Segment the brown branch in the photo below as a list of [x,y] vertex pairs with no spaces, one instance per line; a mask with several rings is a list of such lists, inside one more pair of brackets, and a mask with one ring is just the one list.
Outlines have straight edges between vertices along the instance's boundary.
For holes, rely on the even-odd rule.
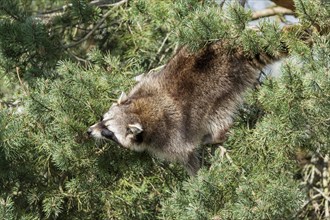
[[312,202],[321,197],[323,196],[321,194],[317,194],[315,195],[303,204],[303,205],[297,212],[293,217],[292,219],[295,219],[302,214],[307,206]]
[[[74,5],[71,3],[66,5],[65,5],[58,8],[46,11],[38,14],[36,17],[42,20],[46,23],[49,23],[54,17],[63,15],[67,9],[72,7]],[[129,0],[122,0],[118,2],[114,3],[110,3],[113,1],[111,0],[94,0],[89,3],[90,6],[103,7],[116,7],[126,3]]]
[[330,176],[328,167],[329,163],[329,155],[326,155],[324,158],[324,165],[322,175],[323,182],[322,180],[323,191],[325,195],[324,197],[327,198],[324,203],[325,214],[325,218],[328,219],[330,219],[330,209],[329,211],[330,195],[329,190]]
[[294,1],[292,0],[270,0],[273,2],[277,5],[291,10],[294,11],[295,9]]
[[22,80],[20,76],[19,70],[20,71],[19,67],[16,67],[16,73],[20,84],[25,94],[26,95],[30,95],[29,91],[28,90]]
[[[112,10],[111,9],[106,13],[102,16],[102,17],[89,33],[87,33],[84,37],[77,41],[68,45],[64,45],[62,46],[65,50],[66,49],[77,46],[78,45],[85,41],[99,28],[110,14],[111,14]],[[113,7],[117,7],[127,2],[129,0],[123,0],[114,4],[112,4]]]
[[0,10],[2,10],[11,17],[15,20],[17,20],[18,21],[22,19],[18,16],[12,13],[10,12],[12,11],[9,11],[5,8],[4,7],[0,7]]
[[73,53],[69,50],[67,50],[68,54],[83,65],[86,66],[90,64],[90,63],[89,61],[78,56]]
[[103,1],[101,0],[99,5],[103,5],[101,4],[112,7],[116,7],[126,3],[129,1],[127,0],[123,0],[115,3],[109,4],[105,4],[101,2],[106,2],[106,0]]
[[159,58],[159,56],[162,52],[168,39],[170,35],[170,33],[168,33],[165,37],[155,56],[154,57],[153,61],[149,64],[149,68],[153,66],[155,63],[158,56]]
[[66,49],[77,46],[78,45],[85,41],[98,29],[110,14],[111,14],[112,10],[110,10],[105,14],[104,14],[102,18],[99,21],[93,28],[90,32],[85,35],[84,37],[77,41],[68,45],[63,45],[63,48]]
[[319,189],[315,187],[313,187],[313,189],[323,196],[324,199],[329,202],[330,200],[330,198],[326,193]]
[[291,10],[283,7],[277,6],[275,7],[269,8],[262,10],[253,12],[252,16],[252,20],[256,20],[261,18],[273,16],[278,15],[294,15],[294,12]]
[[[120,5],[126,2],[121,1],[114,3],[112,3],[112,0],[94,0],[89,3],[90,6],[105,7],[111,7]],[[39,15],[43,16],[42,15],[46,16],[50,14],[50,15],[56,13],[62,13],[66,11],[67,9],[72,7],[74,5],[71,3],[66,5],[65,5],[55,9],[50,10],[43,12],[42,11]]]

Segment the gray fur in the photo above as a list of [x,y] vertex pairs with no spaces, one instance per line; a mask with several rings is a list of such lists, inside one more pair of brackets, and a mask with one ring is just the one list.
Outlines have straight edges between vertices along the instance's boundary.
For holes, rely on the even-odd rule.
[[240,49],[228,51],[221,41],[209,45],[195,53],[191,53],[184,47],[160,70],[156,73],[144,75],[127,96],[122,95],[118,104],[113,105],[105,115],[102,121],[90,127],[89,133],[96,138],[104,138],[101,133],[102,129],[107,129],[113,133],[105,132],[107,139],[112,139],[123,147],[138,151],[146,150],[157,157],[170,161],[178,161],[184,165],[189,174],[194,175],[200,167],[195,148],[201,144],[214,144],[221,143],[225,140],[226,134],[233,121],[232,117],[238,104],[241,102],[244,91],[255,83],[261,68],[277,59],[266,54],[259,54],[254,57],[246,57]]

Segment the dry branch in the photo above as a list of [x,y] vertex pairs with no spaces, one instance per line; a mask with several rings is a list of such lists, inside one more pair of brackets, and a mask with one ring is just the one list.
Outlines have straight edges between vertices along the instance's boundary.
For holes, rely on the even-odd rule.
[[16,73],[21,86],[26,96],[27,94],[29,97],[30,94],[28,90],[22,80],[20,76],[20,71],[19,67],[16,67]]
[[109,10],[108,12],[103,15],[103,16],[93,28],[90,32],[87,33],[84,37],[77,41],[68,45],[63,45],[63,48],[66,49],[77,46],[78,45],[85,41],[99,28],[106,19],[111,13],[113,11]]
[[292,0],[270,0],[273,2],[277,5],[291,10],[294,11],[295,9],[294,1]]
[[[66,11],[69,8],[73,7],[73,4],[71,3],[66,5],[65,5],[58,8],[54,9],[39,13],[36,17],[36,18],[41,19],[44,23],[48,23],[51,22],[54,17],[63,15]],[[90,6],[103,7],[114,7],[119,6],[128,2],[128,0],[124,0],[114,3],[112,3],[112,0],[94,0],[89,3]]]
[[[109,15],[110,15],[112,11],[111,9],[106,13],[102,16],[102,17],[96,24],[91,31],[87,33],[84,37],[77,41],[73,43],[67,45],[63,45],[63,48],[66,49],[77,46],[78,45],[85,41],[101,26]],[[127,2],[129,0],[123,0],[121,1],[110,5],[113,7],[116,7],[121,5]]]
[[276,7],[269,8],[262,10],[253,12],[252,16],[252,20],[256,20],[261,18],[273,16],[278,15],[294,15],[294,12],[291,10],[280,6],[276,6]]

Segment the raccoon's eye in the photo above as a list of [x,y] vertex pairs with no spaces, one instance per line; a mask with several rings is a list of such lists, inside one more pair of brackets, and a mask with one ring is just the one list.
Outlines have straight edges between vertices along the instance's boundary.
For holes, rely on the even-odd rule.
[[122,105],[127,105],[131,104],[132,101],[129,99],[125,100],[125,101],[120,104]]

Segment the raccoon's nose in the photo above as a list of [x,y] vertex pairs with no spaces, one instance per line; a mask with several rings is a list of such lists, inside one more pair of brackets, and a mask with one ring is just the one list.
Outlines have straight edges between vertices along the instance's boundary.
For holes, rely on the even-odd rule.
[[92,129],[90,128],[89,127],[86,133],[89,135],[87,136],[91,136],[92,132]]

